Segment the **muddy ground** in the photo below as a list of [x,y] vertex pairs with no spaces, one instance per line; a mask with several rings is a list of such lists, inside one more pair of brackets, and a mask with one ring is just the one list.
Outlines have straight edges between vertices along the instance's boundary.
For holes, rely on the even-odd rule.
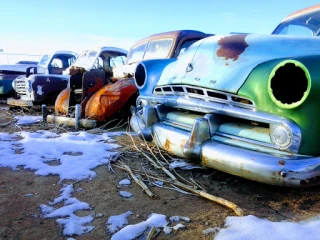
[[[135,182],[123,189],[133,193],[133,197],[126,199],[119,196],[118,191],[118,181],[125,177],[125,172],[114,166],[115,173],[108,171],[107,166],[101,166],[95,169],[97,177],[89,181],[74,182],[74,188],[84,188],[82,192],[76,192],[72,195],[82,201],[89,203],[96,213],[101,213],[103,217],[96,217],[92,223],[95,228],[92,232],[81,236],[71,236],[76,239],[110,239],[111,235],[107,233],[105,224],[109,216],[120,214],[130,210],[134,213],[129,218],[129,223],[133,224],[146,220],[149,214],[154,213],[164,214],[169,217],[174,215],[187,216],[192,220],[187,223],[183,223],[186,227],[173,232],[169,235],[159,234],[155,239],[212,239],[215,234],[205,235],[201,232],[207,228],[223,227],[226,216],[236,216],[233,211],[223,206],[197,196],[187,195],[168,189],[150,187],[151,191],[157,195],[156,199],[149,198]],[[209,193],[233,202],[243,209],[246,215],[252,214],[258,217],[278,221],[284,220],[293,221],[299,221],[307,219],[320,213],[320,187],[304,188],[297,189],[272,186],[243,179],[212,169],[200,169],[189,171],[176,171],[187,180],[191,177],[204,186]],[[0,167],[0,239],[68,239],[62,235],[61,230],[54,219],[47,219],[40,216],[40,204],[46,204],[60,195],[61,185],[57,176],[36,176],[34,172],[25,170],[21,167],[19,171],[14,171]],[[140,153],[136,152],[128,136],[117,137],[118,144],[123,146],[117,150],[122,152],[121,159],[133,169],[141,169],[141,165],[148,166],[148,161]],[[32,131],[39,129],[58,129],[53,126],[37,124],[38,125],[17,127],[14,121],[4,127],[0,127],[0,131],[10,133],[23,130]],[[8,120],[12,116],[23,112],[1,110],[3,115],[9,113]],[[36,193],[31,197],[25,197],[29,193]],[[80,215],[89,212],[82,211],[76,213]],[[138,146],[143,143],[136,139]],[[70,181],[62,183],[73,183]]]

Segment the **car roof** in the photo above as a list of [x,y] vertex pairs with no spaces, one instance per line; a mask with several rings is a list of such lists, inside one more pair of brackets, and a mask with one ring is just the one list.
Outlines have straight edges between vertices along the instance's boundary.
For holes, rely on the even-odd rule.
[[174,38],[176,39],[181,38],[186,35],[192,35],[190,34],[199,35],[207,35],[203,32],[194,30],[175,30],[177,31],[172,31],[160,33],[154,34],[140,40],[133,45],[132,48],[148,40],[160,38]]
[[298,17],[305,14],[320,10],[320,4],[316,4],[318,5],[314,5],[297,11],[289,15],[280,22],[282,22]]

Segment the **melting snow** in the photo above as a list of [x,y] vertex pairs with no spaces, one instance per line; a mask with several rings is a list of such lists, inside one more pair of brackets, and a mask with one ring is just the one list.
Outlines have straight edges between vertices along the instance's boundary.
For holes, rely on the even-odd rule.
[[120,196],[124,197],[125,198],[129,198],[133,196],[133,194],[129,192],[125,191],[119,191]]
[[169,223],[166,221],[166,217],[165,215],[157,214],[152,214],[147,220],[133,225],[129,225],[125,227],[118,232],[113,235],[111,239],[112,240],[130,240],[135,238],[141,235],[146,230],[150,227],[163,227],[167,225]]
[[16,116],[15,119],[18,120],[16,124],[21,125],[29,125],[37,123],[40,123],[42,120],[42,116]]
[[[58,175],[61,181],[66,179],[80,181],[78,180],[89,179],[97,175],[92,169],[98,166],[109,162],[109,158],[118,153],[108,151],[119,146],[115,144],[104,143],[110,139],[109,134],[95,135],[84,132],[68,133],[58,134],[47,131],[38,131],[33,133],[27,132],[21,132],[13,134],[0,133],[0,167],[9,167],[16,171],[20,165],[27,169],[35,170],[35,174],[45,176],[51,174]],[[75,212],[81,210],[90,210],[91,208],[89,204],[72,197],[74,190],[72,183],[71,185],[66,185],[60,190],[62,194],[47,205],[43,204],[40,207],[44,218],[59,218],[55,221],[63,228],[63,234],[67,236],[84,234],[93,230],[94,226],[87,226],[94,218],[93,212],[87,216],[80,217],[75,215]],[[53,161],[58,162],[59,165],[49,165]],[[26,198],[32,196],[32,194],[25,194]],[[60,206],[63,202],[63,207],[56,207],[56,205]],[[23,121],[27,118],[18,118]],[[84,190],[79,188],[78,191]]]
[[119,180],[119,185],[130,185],[131,183],[132,182],[128,179],[124,179],[120,181]]
[[128,222],[127,218],[134,213],[130,212],[132,211],[128,211],[124,213],[119,215],[109,217],[107,223],[108,226],[107,227],[108,231],[112,234],[119,230],[120,229],[124,226],[128,224]]
[[[71,195],[74,191],[73,185],[71,184],[69,185],[65,185],[60,191],[62,192],[61,195],[52,202],[48,202],[50,206],[42,204],[40,207],[44,218],[50,218],[61,217],[57,219],[57,223],[63,227],[63,233],[65,236],[80,235],[91,231],[95,228],[92,226],[84,226],[89,223],[93,220],[93,213],[90,215],[82,217],[76,216],[74,213],[79,210],[86,210],[91,209],[88,203],[82,202],[75,198],[72,198]],[[60,203],[63,202],[64,206],[57,208],[52,207],[52,206]]]
[[221,229],[217,235],[215,236],[215,240],[236,240],[240,239],[245,240],[252,240],[256,239],[263,240],[277,239],[286,240],[300,240],[302,239],[315,240],[319,239],[320,231],[320,220],[316,220],[305,222],[289,222],[285,221],[281,222],[274,222],[264,219],[260,219],[254,216],[251,215],[243,217],[227,217],[226,219],[225,226],[228,228]]

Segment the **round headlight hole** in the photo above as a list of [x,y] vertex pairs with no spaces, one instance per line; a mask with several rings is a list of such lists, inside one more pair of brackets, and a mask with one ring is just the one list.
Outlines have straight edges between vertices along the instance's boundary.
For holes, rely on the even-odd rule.
[[304,69],[300,66],[292,62],[289,62],[277,68],[273,76],[270,81],[270,87],[272,91],[272,94],[275,99],[283,104],[293,104],[298,102],[303,99],[305,94],[310,87],[308,78]]
[[139,64],[136,69],[135,74],[135,78],[136,84],[138,87],[142,87],[144,85],[146,77],[146,74],[144,66],[141,64]]

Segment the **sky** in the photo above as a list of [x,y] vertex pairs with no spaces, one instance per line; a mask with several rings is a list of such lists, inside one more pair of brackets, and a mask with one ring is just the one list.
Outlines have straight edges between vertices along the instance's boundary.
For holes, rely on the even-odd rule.
[[266,1],[246,0],[239,1],[235,0],[224,1],[212,0],[201,0],[195,1],[187,0],[181,1],[163,0],[159,1],[153,0],[120,0],[116,1],[104,0],[81,1],[77,0],[60,0],[40,2],[36,0],[13,0],[1,2],[0,27],[1,31],[0,46],[0,64],[13,63],[17,60],[39,60],[39,56],[20,56],[6,55],[6,53],[12,53],[40,55],[58,50],[70,50],[80,52],[85,49],[101,46],[111,46],[124,48],[128,50],[138,40],[156,33],[182,29],[190,29],[217,34],[226,34],[230,32],[244,32],[268,34],[277,26],[282,19],[291,13],[305,7],[311,6],[320,3],[316,0],[270,0]]
[[[106,230],[112,235],[111,240],[127,240],[134,239],[143,234],[147,235],[151,227],[155,227],[166,234],[171,234],[179,228],[182,232],[186,224],[192,225],[192,220],[187,216],[168,216],[158,213],[150,213],[148,218],[138,223],[132,223],[130,216],[137,213],[124,209],[115,216],[105,216],[101,213],[95,212],[95,208],[88,202],[81,201],[72,195],[77,191],[86,191],[81,188],[75,188],[73,184],[65,184],[65,180],[85,181],[90,184],[90,179],[97,177],[95,170],[97,166],[109,164],[110,158],[118,154],[115,150],[118,146],[116,142],[112,137],[123,134],[125,132],[118,132],[98,134],[92,134],[83,131],[58,134],[50,131],[40,130],[36,132],[23,131],[10,134],[0,132],[0,167],[8,167],[15,171],[31,170],[40,177],[45,177],[49,175],[58,175],[60,180],[57,184],[61,185],[60,195],[49,197],[54,200],[43,203],[38,207],[42,210],[40,216],[34,212],[33,217],[46,218],[54,218],[62,230],[62,234],[70,240],[74,240],[78,236],[95,230],[93,219],[104,217]],[[287,221],[277,222],[258,218],[252,215],[240,217],[230,216],[226,218],[224,228],[209,225],[203,232],[203,238],[207,239],[205,235],[215,233],[215,240],[299,240],[303,239],[314,240],[319,239],[320,229],[320,215],[303,222],[291,222]],[[127,198],[133,195],[126,191],[131,183],[130,179],[121,179],[118,184],[120,187],[119,198],[123,197]],[[19,116],[16,124],[39,124],[39,117],[33,116]],[[25,192],[25,198],[31,198],[42,192]],[[88,215],[77,216],[78,210],[87,210]],[[65,155],[72,149],[75,154]],[[60,164],[49,164],[53,161],[58,161]],[[95,152],[91,151],[94,144]],[[14,153],[19,150],[19,154]],[[127,194],[120,193],[125,191]],[[38,147],[41,142],[41,148]]]

